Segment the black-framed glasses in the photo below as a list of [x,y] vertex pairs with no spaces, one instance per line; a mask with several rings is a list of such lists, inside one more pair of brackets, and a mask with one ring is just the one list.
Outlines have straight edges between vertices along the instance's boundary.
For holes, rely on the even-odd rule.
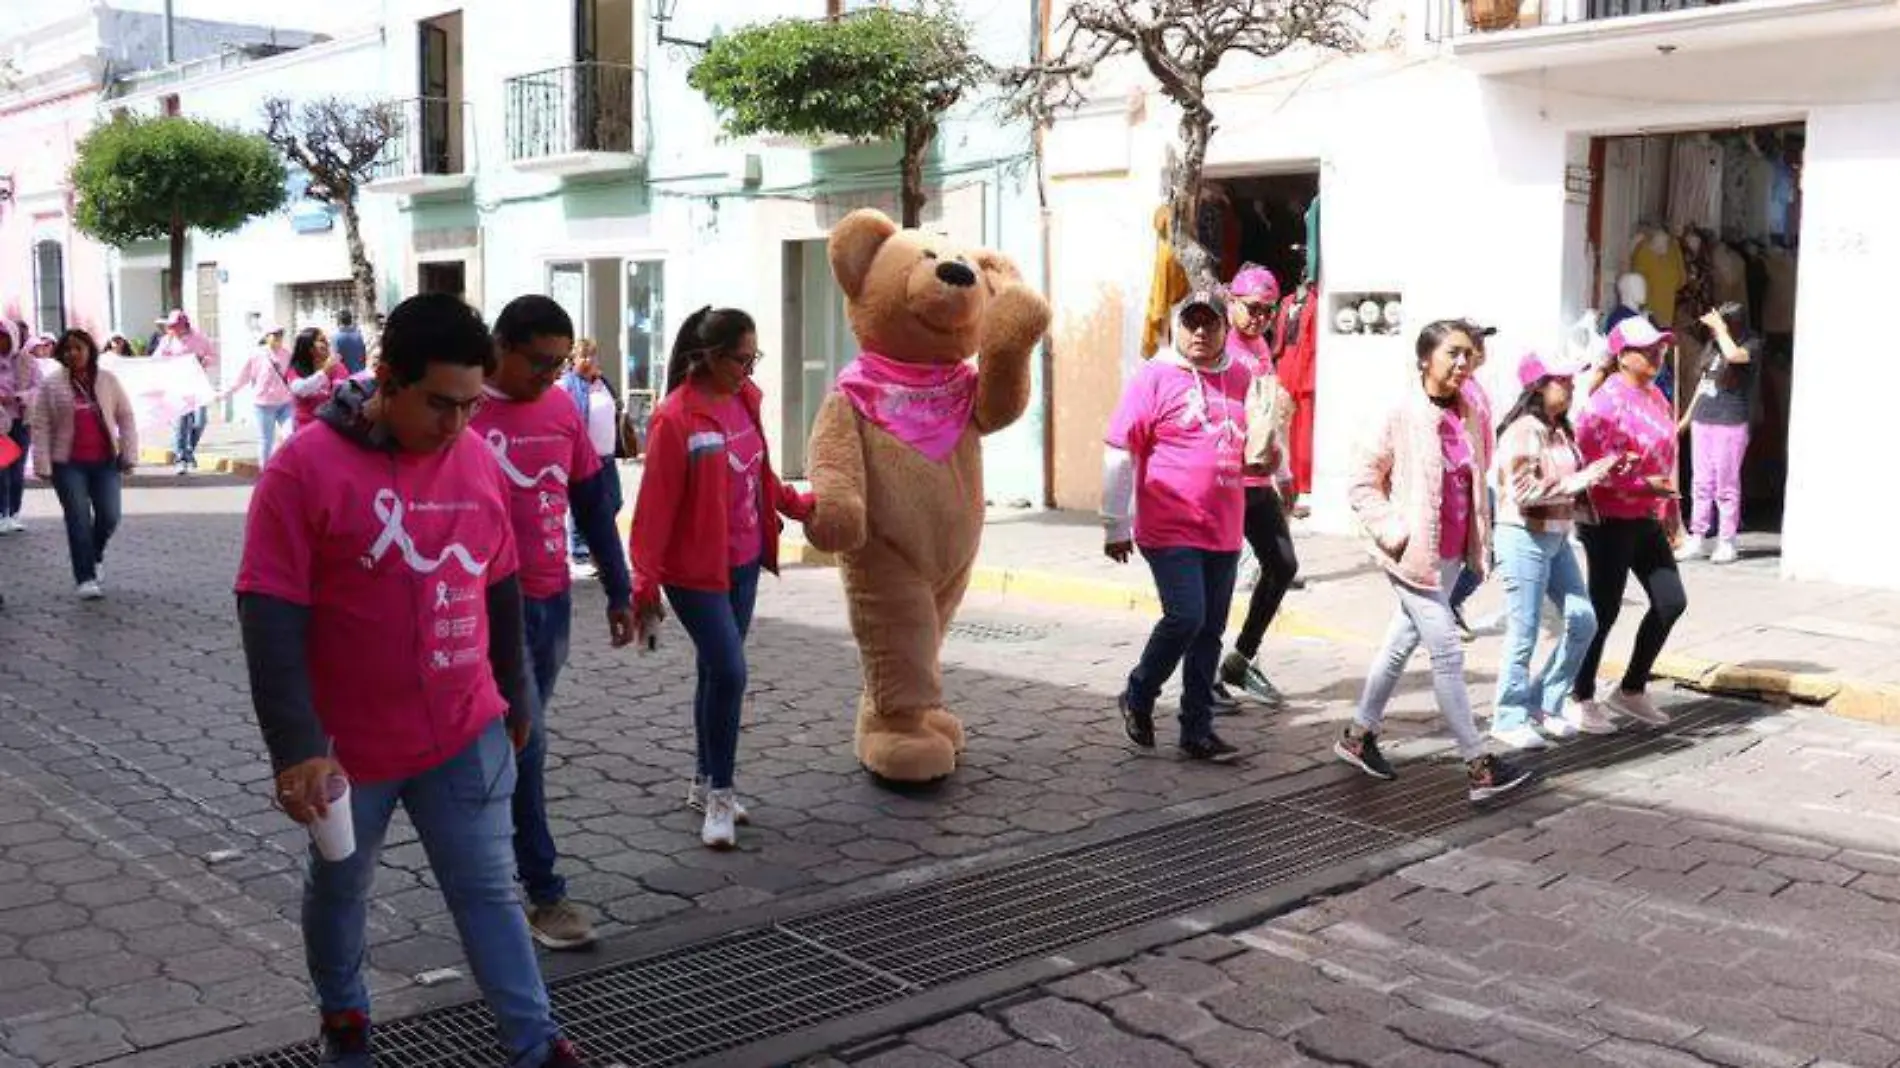
[[749,354],[743,354],[736,351],[726,351],[719,354],[724,358],[731,360],[742,365],[747,372],[754,370],[766,354],[763,350],[755,350]]

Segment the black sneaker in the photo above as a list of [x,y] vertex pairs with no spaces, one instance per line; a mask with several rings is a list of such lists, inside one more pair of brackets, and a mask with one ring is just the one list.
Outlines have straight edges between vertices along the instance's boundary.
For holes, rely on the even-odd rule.
[[1211,732],[1204,737],[1192,740],[1184,740],[1180,745],[1181,751],[1188,759],[1212,763],[1229,763],[1240,757],[1240,750]]
[[563,1039],[552,1042],[548,1058],[542,1062],[542,1068],[585,1068],[585,1063],[581,1058],[577,1049],[571,1041]]
[[1240,714],[1241,710],[1240,703],[1217,678],[1211,689],[1211,712],[1217,716],[1232,716]]
[[1355,737],[1348,727],[1335,744],[1334,751],[1336,756],[1373,777],[1389,781],[1397,778],[1396,772],[1383,756],[1378,748],[1376,732],[1365,732]]
[[1118,700],[1125,733],[1129,740],[1141,748],[1154,749],[1156,742],[1152,711],[1139,710],[1133,707],[1125,692]]
[[1468,763],[1469,790],[1468,797],[1474,803],[1483,802],[1523,785],[1531,780],[1533,773],[1515,766],[1503,758],[1490,754],[1486,754]]
[[322,1049],[319,1063],[337,1068],[372,1068],[373,1062],[370,1051],[370,1024],[367,1014],[357,1010],[348,1010],[343,1012],[325,1015],[322,1019],[320,1040]]
[[1255,663],[1236,651],[1228,654],[1222,664],[1220,679],[1224,686],[1236,688],[1275,710],[1285,708],[1286,700]]

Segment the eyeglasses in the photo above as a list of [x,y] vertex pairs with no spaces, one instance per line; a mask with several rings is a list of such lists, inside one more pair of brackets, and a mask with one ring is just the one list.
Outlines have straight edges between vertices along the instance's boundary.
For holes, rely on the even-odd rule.
[[1262,302],[1242,302],[1241,306],[1250,317],[1263,317],[1271,314],[1275,307],[1274,304]]
[[748,373],[754,369],[766,354],[763,350],[756,350],[749,354],[743,354],[736,351],[724,351],[719,354],[724,358],[730,360],[741,365]]

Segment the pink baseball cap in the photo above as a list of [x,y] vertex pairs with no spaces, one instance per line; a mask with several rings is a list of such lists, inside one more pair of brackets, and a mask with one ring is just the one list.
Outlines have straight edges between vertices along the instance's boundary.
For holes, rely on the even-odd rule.
[[1527,351],[1520,357],[1518,365],[1518,379],[1522,387],[1527,388],[1546,378],[1556,378],[1573,379],[1587,369],[1587,362],[1580,361],[1548,360],[1536,351]]
[[1269,302],[1277,301],[1281,294],[1279,285],[1273,274],[1266,268],[1252,264],[1246,264],[1237,272],[1228,288],[1231,295],[1236,299],[1259,298]]
[[189,318],[182,309],[174,308],[165,316],[157,321],[158,325],[166,327],[182,324],[189,325]]
[[1609,334],[1608,345],[1611,355],[1618,355],[1630,348],[1645,349],[1675,340],[1672,332],[1659,330],[1644,316],[1636,316],[1620,322]]

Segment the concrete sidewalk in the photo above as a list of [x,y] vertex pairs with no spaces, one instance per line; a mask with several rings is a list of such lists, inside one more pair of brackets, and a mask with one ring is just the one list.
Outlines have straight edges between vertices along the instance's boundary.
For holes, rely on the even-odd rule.
[[[1788,582],[1778,578],[1776,557],[1751,550],[1745,538],[1743,561],[1726,567],[1694,562],[1683,569],[1691,603],[1656,670],[1657,676],[1697,690],[1752,695],[1816,705],[1852,718],[1900,725],[1900,593],[1837,585]],[[1146,613],[1159,610],[1146,570],[1139,562],[1118,566],[1101,555],[1099,526],[1091,516],[1063,513],[994,511],[989,519],[973,589],[1041,602]],[[1295,539],[1307,588],[1290,593],[1273,635],[1377,647],[1395,605],[1383,575],[1353,539],[1301,531],[1296,524]],[[1629,647],[1644,602],[1634,582],[1610,643],[1603,676],[1621,673],[1617,657]],[[1476,594],[1466,616],[1475,622],[1502,610],[1502,592],[1493,581]],[[1474,667],[1488,671],[1498,663],[1500,639],[1486,636],[1472,645]],[[788,540],[786,558],[816,565],[830,562],[808,546]],[[1236,595],[1234,625],[1244,613],[1245,593]],[[1264,655],[1271,664],[1274,641],[1270,636]]]

